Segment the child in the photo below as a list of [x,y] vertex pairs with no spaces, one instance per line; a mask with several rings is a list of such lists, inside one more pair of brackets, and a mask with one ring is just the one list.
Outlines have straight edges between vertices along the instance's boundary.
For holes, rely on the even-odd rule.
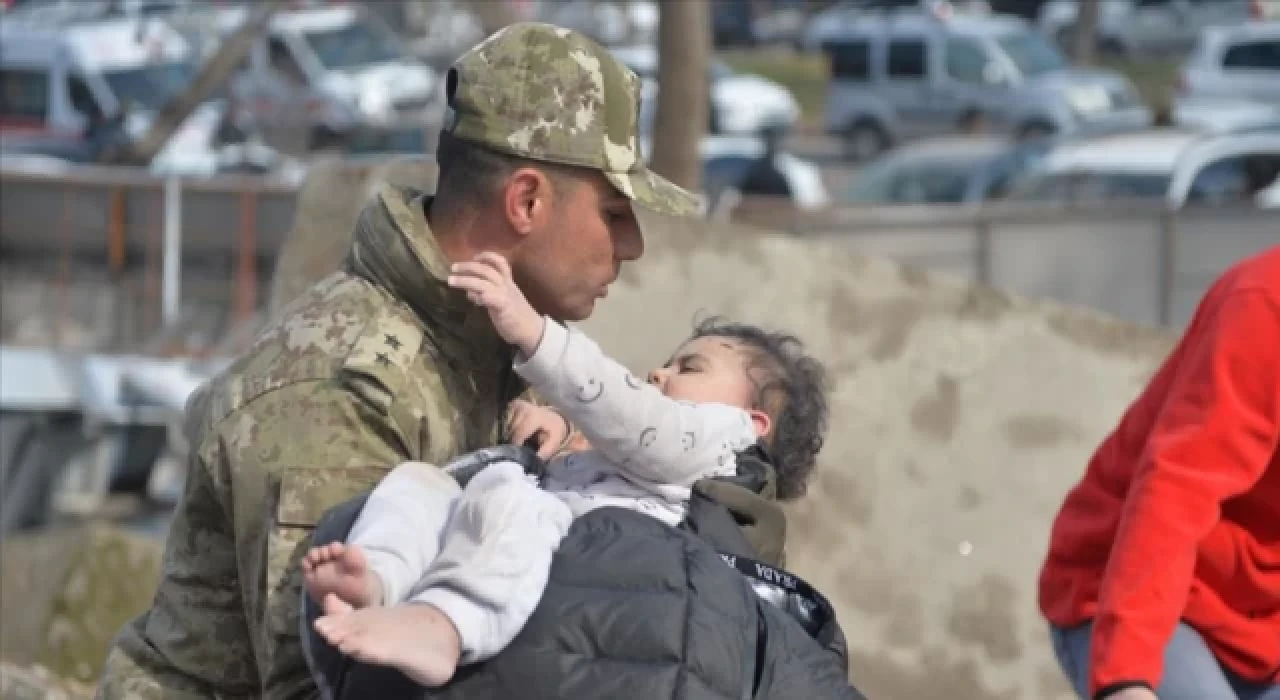
[[314,548],[302,562],[309,593],[325,607],[315,630],[345,653],[364,662],[393,666],[425,686],[439,686],[450,680],[458,665],[491,658],[515,637],[532,613],[547,582],[551,559],[573,518],[604,505],[635,509],[675,526],[683,519],[693,483],[701,479],[736,475],[735,454],[763,442],[777,471],[777,496],[784,499],[801,495],[826,431],[826,409],[821,365],[802,354],[795,338],[741,325],[703,324],[667,364],[641,382],[608,357],[588,338],[537,314],[514,283],[505,258],[485,252],[471,262],[455,264],[448,284],[466,291],[471,301],[487,308],[497,332],[518,349],[516,371],[562,413],[518,401],[512,418],[515,436],[543,433],[542,455],[554,453],[568,438],[570,421],[581,428],[591,448],[552,460],[539,490],[515,463],[497,463],[480,472],[462,490],[447,474],[429,465],[408,462],[393,469],[372,493],[346,542]]

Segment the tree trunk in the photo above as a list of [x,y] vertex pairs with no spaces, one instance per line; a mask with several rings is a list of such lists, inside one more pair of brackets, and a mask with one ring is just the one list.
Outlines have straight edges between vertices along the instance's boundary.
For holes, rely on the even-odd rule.
[[700,189],[702,175],[699,145],[706,132],[710,115],[710,95],[709,74],[711,47],[711,9],[709,0],[661,0],[658,49],[660,58],[658,70],[659,90],[650,163],[654,171],[687,188]]
[[1097,44],[1097,35],[1100,0],[1078,0],[1078,14],[1074,30],[1072,51],[1074,63],[1079,66],[1089,66],[1094,64]]
[[99,160],[107,164],[130,165],[146,165],[160,152],[174,133],[199,105],[208,99],[220,86],[226,82],[249,51],[255,38],[265,30],[273,14],[290,0],[261,0],[254,5],[242,26],[225,39],[215,54],[205,63],[190,85],[161,109],[145,134],[139,139],[120,148],[105,149]]

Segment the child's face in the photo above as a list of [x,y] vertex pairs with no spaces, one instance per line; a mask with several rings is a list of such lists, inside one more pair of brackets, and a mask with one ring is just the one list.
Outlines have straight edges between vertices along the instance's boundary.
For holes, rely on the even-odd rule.
[[730,338],[715,336],[705,336],[690,340],[678,349],[666,365],[650,372],[647,380],[669,398],[697,403],[719,403],[742,408],[751,414],[758,435],[763,436],[768,433],[771,421],[763,411],[755,410],[751,404],[756,387],[749,374],[748,358],[739,342]]

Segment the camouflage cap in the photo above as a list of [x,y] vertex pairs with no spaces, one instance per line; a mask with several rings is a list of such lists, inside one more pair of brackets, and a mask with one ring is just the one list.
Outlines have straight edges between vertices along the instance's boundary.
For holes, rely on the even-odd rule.
[[602,46],[581,33],[543,23],[523,22],[500,29],[456,60],[447,77],[446,96],[450,111],[443,128],[456,138],[520,157],[599,170],[618,190],[640,205],[666,215],[691,216],[701,212],[702,199],[647,169],[639,146],[640,79]]

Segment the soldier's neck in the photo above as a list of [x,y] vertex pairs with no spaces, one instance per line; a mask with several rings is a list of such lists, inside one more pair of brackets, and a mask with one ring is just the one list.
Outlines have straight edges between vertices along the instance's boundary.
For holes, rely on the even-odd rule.
[[508,252],[503,245],[498,244],[494,236],[485,234],[488,229],[483,221],[477,215],[453,216],[442,214],[433,218],[429,209],[427,215],[428,223],[439,247],[447,260],[452,263],[472,260],[478,254],[485,251],[492,251],[504,254]]

